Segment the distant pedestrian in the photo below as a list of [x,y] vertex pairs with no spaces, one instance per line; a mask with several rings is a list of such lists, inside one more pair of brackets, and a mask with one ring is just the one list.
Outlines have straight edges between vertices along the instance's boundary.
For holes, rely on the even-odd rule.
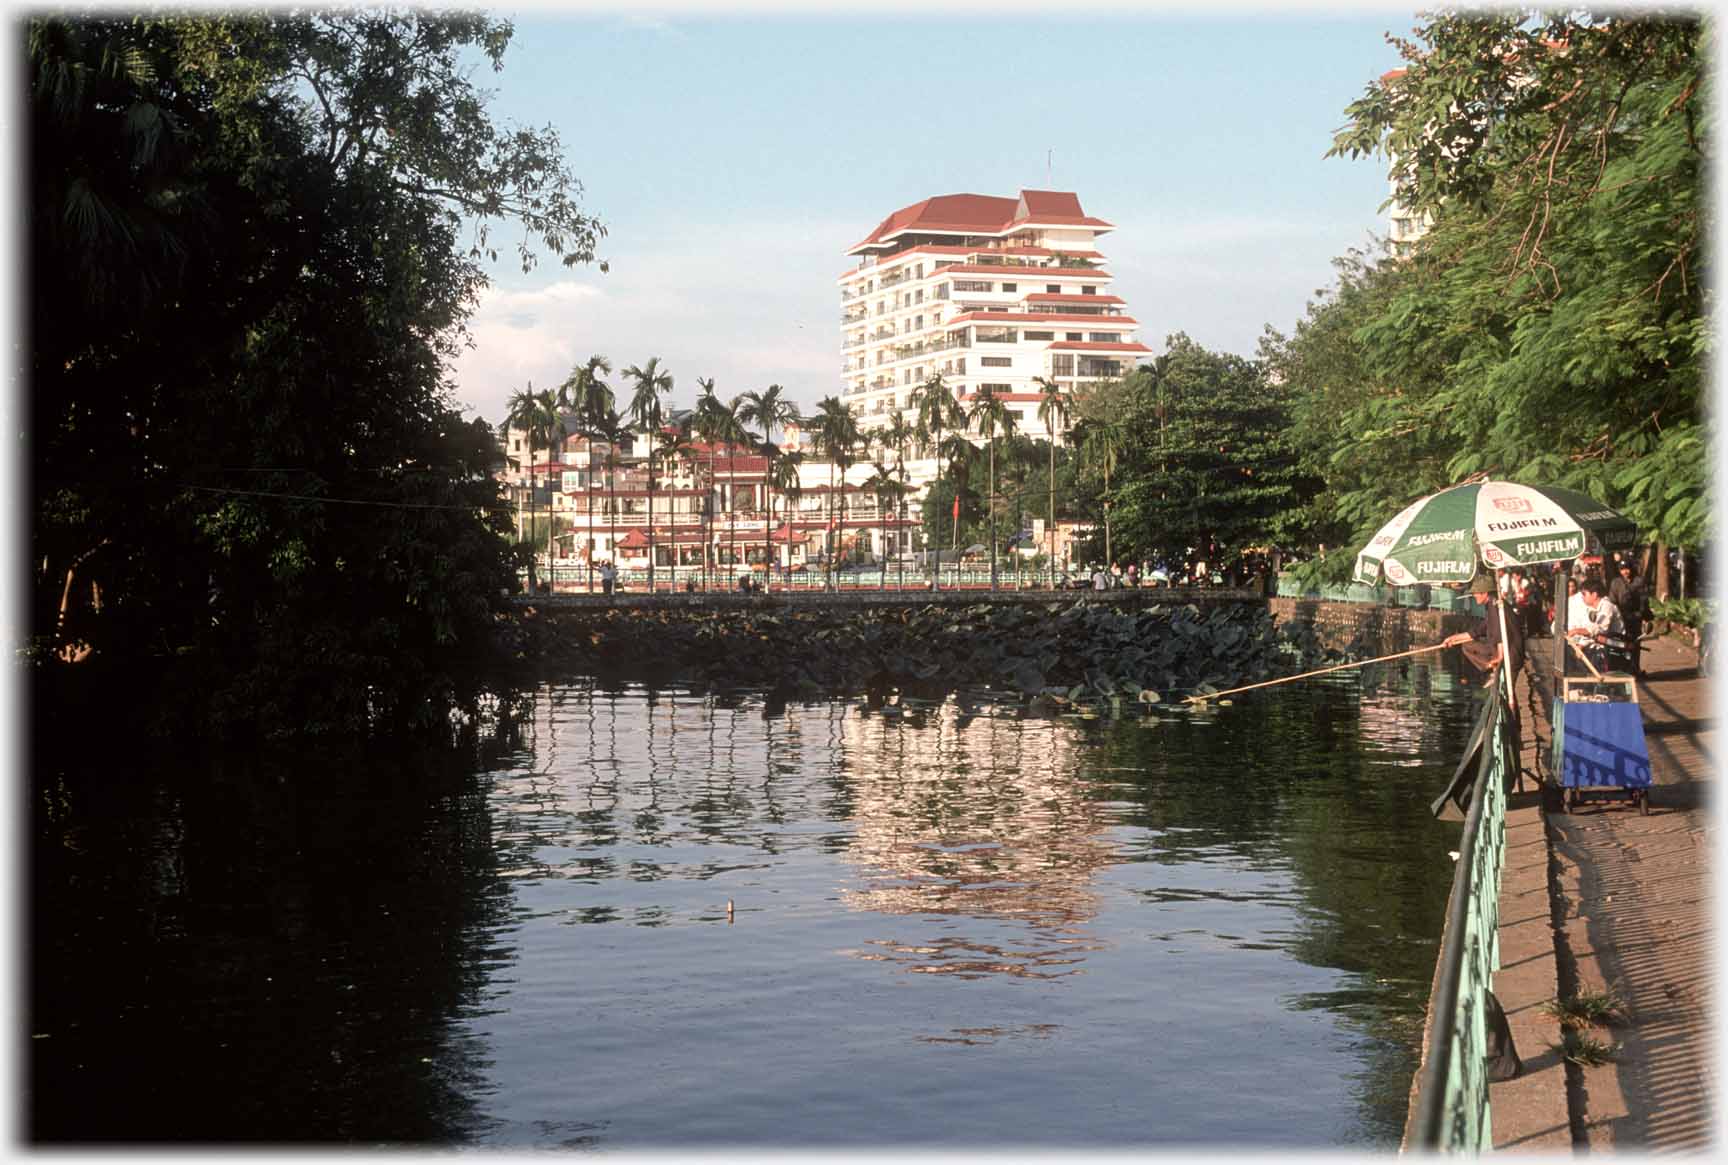
[[609,559],[601,564],[600,571],[603,593],[608,596],[613,594],[616,578],[616,571]]
[[1635,675],[1640,674],[1641,633],[1649,615],[1648,599],[1644,581],[1636,576],[1634,564],[1629,558],[1622,558],[1618,565],[1618,576],[1610,582],[1607,596],[1619,611],[1623,623],[1631,671]]
[[1135,588],[1139,586],[1140,574],[1138,564],[1130,562],[1126,572],[1126,583],[1128,587]]

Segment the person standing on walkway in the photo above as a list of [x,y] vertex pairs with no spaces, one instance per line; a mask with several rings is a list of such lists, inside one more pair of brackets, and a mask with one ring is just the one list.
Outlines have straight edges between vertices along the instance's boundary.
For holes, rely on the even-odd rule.
[[616,571],[609,559],[600,566],[600,571],[603,593],[608,596],[613,594],[616,576]]
[[1607,597],[1619,611],[1623,624],[1627,652],[1630,662],[1630,669],[1633,675],[1641,675],[1640,658],[1641,651],[1640,637],[1648,616],[1648,599],[1644,581],[1635,574],[1634,564],[1629,557],[1620,559],[1617,577],[1610,582]]

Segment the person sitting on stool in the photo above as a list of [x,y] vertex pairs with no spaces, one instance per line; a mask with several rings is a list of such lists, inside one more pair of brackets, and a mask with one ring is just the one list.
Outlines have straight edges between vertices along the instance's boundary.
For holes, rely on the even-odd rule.
[[[1578,646],[1598,671],[1619,670],[1631,666],[1625,638],[1625,626],[1618,608],[1604,594],[1604,587],[1600,580],[1592,576],[1581,583],[1580,590],[1584,617],[1577,624],[1568,628],[1568,639]],[[1567,674],[1585,674],[1588,669],[1578,664],[1574,654],[1568,657]]]

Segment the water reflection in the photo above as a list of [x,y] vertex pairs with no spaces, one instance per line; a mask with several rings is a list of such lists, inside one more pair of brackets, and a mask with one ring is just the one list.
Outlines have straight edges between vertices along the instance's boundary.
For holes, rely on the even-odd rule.
[[876,939],[858,957],[891,963],[908,972],[974,978],[991,973],[1050,980],[1076,973],[1085,952],[1101,945],[1083,926],[1098,910],[1098,896],[1089,884],[1096,871],[1114,861],[1103,815],[1086,797],[1071,738],[1047,721],[1020,722],[1006,712],[980,715],[977,706],[953,700],[913,715],[860,715],[848,721],[845,745],[852,760],[854,836],[845,858],[859,870],[859,883],[842,892],[842,900],[854,910],[921,917],[926,927],[942,919],[1011,921],[1024,932],[1012,942],[952,933],[929,943]]
[[480,771],[437,772],[413,762],[315,781],[291,770],[131,782],[105,817],[85,798],[39,842],[33,1010],[45,1037],[32,1047],[34,1117],[56,1137],[382,1140],[564,1148],[744,1145],[968,1147],[1010,1140],[1024,1146],[1396,1144],[1447,882],[1449,833],[1424,810],[1469,725],[1469,705],[1441,674],[1413,668],[1309,686],[1199,714],[1161,710],[1145,721],[1028,720],[973,695],[937,705],[775,704],[748,692],[712,696],[583,682],[543,685],[513,746]]

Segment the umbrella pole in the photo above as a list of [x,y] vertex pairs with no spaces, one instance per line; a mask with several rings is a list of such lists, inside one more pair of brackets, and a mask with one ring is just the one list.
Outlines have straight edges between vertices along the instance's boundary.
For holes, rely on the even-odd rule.
[[[1496,607],[1501,638],[1500,645],[1502,660],[1502,669],[1505,681],[1505,694],[1508,710],[1512,713],[1514,726],[1518,724],[1516,713],[1516,697],[1507,630],[1506,596],[1498,593],[1498,582],[1496,578]],[[1521,731],[1519,743],[1521,749]]]
[[1554,564],[1553,577],[1555,615],[1552,633],[1555,637],[1554,662],[1557,692],[1563,687],[1566,659],[1566,636],[1568,629],[1568,598],[1566,594],[1564,563],[1558,561]]

